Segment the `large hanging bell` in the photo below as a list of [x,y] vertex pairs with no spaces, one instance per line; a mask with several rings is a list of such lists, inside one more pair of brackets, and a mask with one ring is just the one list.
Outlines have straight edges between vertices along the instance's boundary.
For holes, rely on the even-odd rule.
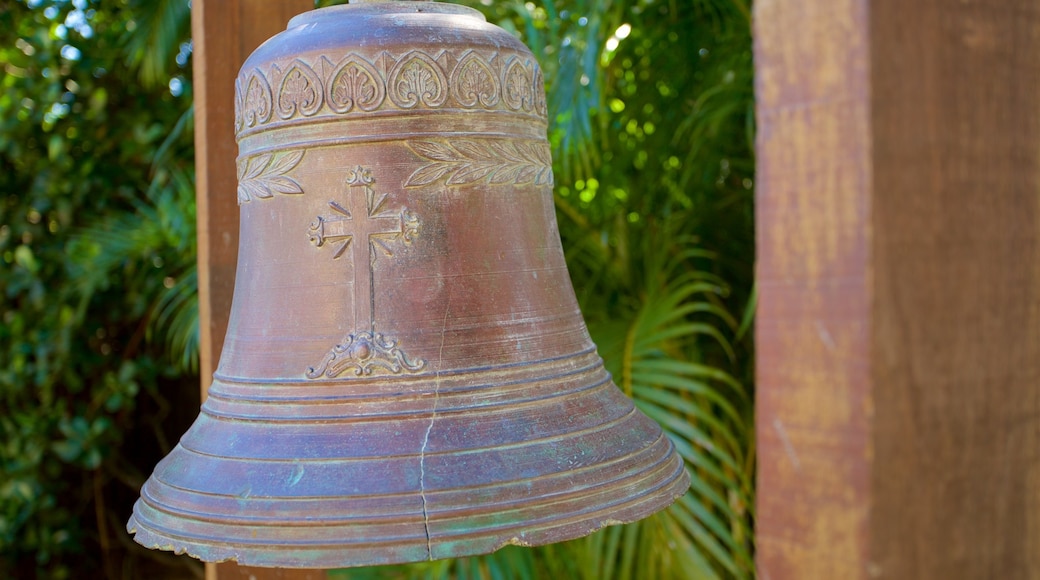
[[567,272],[556,225],[542,73],[528,49],[469,8],[422,1],[361,3],[318,10],[293,18],[287,29],[253,52],[237,77],[238,198],[241,209],[240,255],[231,318],[219,366],[198,419],[146,482],[127,527],[139,543],[212,561],[232,560],[255,566],[327,568],[424,560],[487,553],[508,544],[536,545],[580,537],[604,526],[637,520],[671,504],[690,484],[682,461],[658,425],[638,411],[610,380],[584,325]]

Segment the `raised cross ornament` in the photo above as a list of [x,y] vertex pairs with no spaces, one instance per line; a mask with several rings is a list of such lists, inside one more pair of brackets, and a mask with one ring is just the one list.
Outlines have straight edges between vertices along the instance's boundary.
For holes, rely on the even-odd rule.
[[308,378],[334,378],[351,369],[358,376],[366,376],[378,371],[394,374],[420,371],[427,362],[421,359],[412,360],[399,347],[396,340],[376,331],[375,310],[376,298],[375,281],[375,264],[380,254],[392,259],[396,245],[409,245],[420,233],[420,218],[405,208],[387,209],[389,194],[376,194],[371,170],[359,165],[347,173],[346,206],[332,199],[328,204],[333,213],[325,216],[318,216],[309,229],[310,240],[318,247],[335,246],[334,261],[346,256],[353,260],[354,269],[355,317],[353,331],[331,349],[317,366],[311,367],[305,372]]

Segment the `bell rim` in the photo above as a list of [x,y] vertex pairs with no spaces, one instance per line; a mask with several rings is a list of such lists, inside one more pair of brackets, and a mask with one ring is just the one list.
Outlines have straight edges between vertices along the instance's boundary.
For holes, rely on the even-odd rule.
[[489,554],[508,546],[534,547],[581,538],[611,526],[635,523],[667,508],[688,492],[690,485],[690,476],[670,439],[662,437],[668,448],[658,469],[671,467],[666,476],[641,494],[601,505],[562,521],[551,514],[538,520],[503,526],[497,530],[479,529],[470,532],[432,536],[429,526],[444,523],[443,519],[427,520],[427,536],[403,542],[399,538],[370,542],[362,545],[301,543],[293,545],[266,543],[238,543],[215,537],[210,542],[173,533],[165,533],[146,524],[140,517],[144,498],[138,499],[126,527],[136,542],[146,547],[186,555],[207,563],[235,562],[243,566],[313,569],[349,568],[371,565],[401,564]]

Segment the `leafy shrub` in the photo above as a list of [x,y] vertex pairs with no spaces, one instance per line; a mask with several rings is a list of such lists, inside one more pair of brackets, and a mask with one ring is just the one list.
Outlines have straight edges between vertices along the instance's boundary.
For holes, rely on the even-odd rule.
[[[89,3],[33,0],[27,3],[0,1],[0,273],[0,401],[0,576],[59,578],[105,568],[111,577],[126,549],[122,527],[133,494],[163,449],[130,441],[147,430],[146,440],[156,441],[153,430],[175,405],[191,407],[198,381],[185,373],[191,361],[168,356],[164,343],[173,338],[154,323],[178,286],[191,281],[194,256],[194,225],[190,133],[174,131],[190,106],[190,85],[176,98],[165,83],[139,83],[126,40],[136,25],[133,7],[125,2]],[[180,309],[187,317],[191,305]]]

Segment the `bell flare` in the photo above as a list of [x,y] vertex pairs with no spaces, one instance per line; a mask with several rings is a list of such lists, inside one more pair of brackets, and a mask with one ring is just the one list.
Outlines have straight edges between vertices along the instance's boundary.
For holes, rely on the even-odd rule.
[[215,562],[230,560],[251,566],[329,568],[408,562],[488,553],[506,545],[532,546],[581,537],[607,525],[636,521],[670,505],[690,487],[684,463],[663,431],[614,385],[589,336],[569,278],[556,222],[543,76],[537,62],[522,43],[469,8],[421,1],[349,4],[305,13],[248,58],[235,82],[240,247],[232,310],[219,364],[199,417],[144,485],[127,527],[140,544]]
[[480,370],[401,381],[392,397],[363,393],[385,389],[385,379],[357,385],[357,391],[332,397],[216,380],[197,420],[147,482],[128,526],[143,545],[188,553],[205,561],[233,560],[246,565],[326,568],[417,561],[488,553],[506,545],[534,546],[583,536],[607,525],[636,521],[670,504],[689,488],[688,477],[669,440],[619,392],[592,352],[499,374],[491,385]]

